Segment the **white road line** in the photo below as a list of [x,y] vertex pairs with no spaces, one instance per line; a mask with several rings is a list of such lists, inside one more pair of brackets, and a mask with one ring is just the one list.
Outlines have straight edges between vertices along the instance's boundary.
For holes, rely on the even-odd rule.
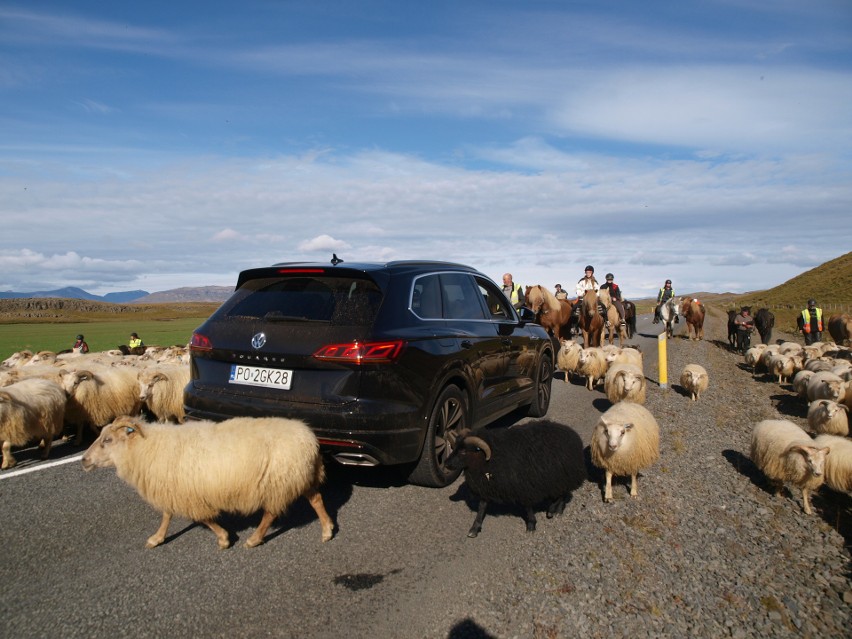
[[40,464],[33,466],[10,471],[3,471],[0,475],[0,480],[18,476],[37,471],[44,470],[51,467],[81,460],[83,456],[83,453],[80,454],[54,461]]

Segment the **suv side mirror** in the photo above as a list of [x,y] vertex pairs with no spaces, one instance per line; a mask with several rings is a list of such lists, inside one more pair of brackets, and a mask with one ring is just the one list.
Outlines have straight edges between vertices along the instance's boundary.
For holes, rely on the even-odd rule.
[[527,307],[522,306],[518,311],[521,321],[525,323],[528,322],[535,322],[536,316],[535,312]]

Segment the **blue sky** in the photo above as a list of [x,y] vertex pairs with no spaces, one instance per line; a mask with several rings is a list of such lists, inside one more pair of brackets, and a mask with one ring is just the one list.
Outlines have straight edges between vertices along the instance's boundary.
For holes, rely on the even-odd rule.
[[629,297],[651,296],[668,276],[679,291],[745,291],[769,288],[852,249],[852,4],[846,1],[562,2],[259,1],[113,3],[74,1],[0,4],[0,290],[29,291],[76,285],[93,292],[234,284],[239,270],[284,261],[329,259],[333,251],[348,261],[439,259],[469,263],[496,279],[510,270],[518,283],[573,286],[589,262],[600,276],[611,270]]

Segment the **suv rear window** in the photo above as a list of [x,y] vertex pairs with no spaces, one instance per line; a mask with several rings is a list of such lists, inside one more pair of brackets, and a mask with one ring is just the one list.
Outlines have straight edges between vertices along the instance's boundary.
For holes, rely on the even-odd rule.
[[259,278],[247,281],[234,294],[222,310],[223,316],[229,318],[261,319],[266,321],[321,322],[344,326],[371,326],[382,299],[382,292],[372,280],[347,277],[310,276],[299,275],[291,277]]

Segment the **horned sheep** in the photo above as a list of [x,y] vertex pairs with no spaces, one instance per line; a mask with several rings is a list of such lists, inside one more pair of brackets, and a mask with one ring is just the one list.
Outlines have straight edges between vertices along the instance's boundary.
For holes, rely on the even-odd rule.
[[680,376],[680,385],[690,396],[693,401],[699,400],[701,392],[706,391],[709,386],[709,376],[705,368],[697,364],[687,364],[683,369]]
[[261,544],[270,525],[298,497],[305,496],[321,521],[323,542],[332,539],[334,524],[325,509],[319,487],[324,479],[324,468],[316,436],[303,421],[281,418],[259,418],[239,417],[220,422],[198,421],[179,426],[143,423],[139,418],[122,417],[106,427],[83,456],[82,463],[85,470],[101,467],[115,467],[119,477],[136,489],[144,500],[163,513],[160,527],[147,541],[147,548],[153,548],[163,543],[173,514],[206,524],[215,533],[220,549],[231,546],[229,533],[213,520],[221,513],[252,514],[262,509],[263,515],[260,524],[244,545],[250,548]]
[[572,428],[547,420],[541,420],[503,429],[480,429],[472,432],[464,431],[450,437],[453,450],[446,463],[449,469],[464,470],[466,484],[470,491],[479,501],[476,518],[468,533],[468,537],[476,537],[480,532],[488,504],[492,502],[523,507],[525,512],[526,530],[532,532],[536,528],[535,506],[548,503],[547,518],[563,513],[566,499],[570,499],[571,492],[582,485],[586,477],[582,439]]
[[156,418],[159,422],[174,421],[182,424],[185,419],[183,396],[184,387],[189,383],[190,373],[188,366],[161,366],[141,369],[138,373],[139,399]]
[[828,447],[831,452],[825,459],[824,472],[825,484],[833,490],[844,492],[852,492],[852,440],[847,438],[828,434],[821,434],[814,439],[814,446],[821,447]]
[[83,427],[87,424],[96,431],[120,416],[139,414],[141,407],[136,370],[120,367],[71,370],[64,375],[62,384],[68,397],[66,412],[66,422],[78,426],[75,445],[82,445]]
[[779,493],[785,482],[790,482],[802,490],[804,513],[812,514],[809,493],[818,489],[824,481],[823,473],[828,447],[816,445],[814,441],[805,431],[795,424],[786,420],[763,420],[753,428],[750,450],[750,458],[775,488],[775,495]]
[[583,348],[578,357],[578,373],[586,378],[586,386],[588,390],[593,390],[596,383],[604,378],[607,370],[607,364],[604,352],[600,347]]
[[784,380],[792,377],[795,372],[795,358],[791,355],[779,353],[771,356],[768,361],[768,371],[773,376],[777,376],[777,380],[779,384]]
[[605,482],[604,501],[613,502],[612,485],[613,476],[631,476],[630,497],[638,497],[637,478],[639,471],[655,463],[659,457],[659,427],[657,421],[649,411],[641,405],[630,402],[619,402],[606,411],[600,418],[592,434],[590,449],[592,464],[605,470]]
[[792,382],[792,386],[799,397],[803,398],[807,398],[807,390],[810,379],[815,373],[813,371],[805,370],[801,370],[794,375]]
[[629,401],[644,405],[646,398],[646,380],[641,368],[632,364],[617,363],[610,366],[605,376],[604,388],[608,399],[613,404],[623,401]]
[[0,389],[0,438],[2,445],[2,469],[12,468],[16,463],[11,451],[11,446],[23,446],[35,439],[40,439],[43,449],[42,458],[46,459],[50,452],[53,439],[62,432],[66,398],[62,388],[56,383],[44,379],[30,378]]

